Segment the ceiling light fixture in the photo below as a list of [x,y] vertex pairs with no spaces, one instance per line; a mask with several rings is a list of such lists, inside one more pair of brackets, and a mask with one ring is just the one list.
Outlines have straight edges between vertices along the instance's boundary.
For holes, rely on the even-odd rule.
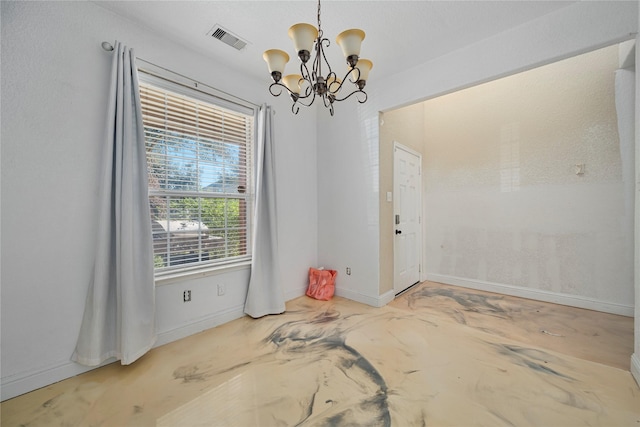
[[[300,60],[300,74],[290,74],[283,77],[285,65],[289,60],[289,55],[284,51],[277,49],[271,49],[264,52],[263,57],[266,62],[274,82],[269,87],[269,92],[274,96],[279,96],[282,92],[282,88],[286,89],[293,101],[292,112],[297,115],[299,109],[298,104],[305,106],[311,106],[317,96],[321,98],[325,107],[329,108],[330,114],[334,114],[333,105],[335,101],[343,101],[355,94],[359,104],[367,101],[367,94],[363,91],[370,71],[373,65],[370,60],[359,58],[361,44],[365,36],[364,30],[356,29],[345,30],[337,36],[336,41],[341,47],[349,68],[341,80],[332,69],[324,53],[324,48],[330,45],[329,39],[323,37],[320,15],[321,9],[319,0],[317,17],[318,23],[317,29],[313,25],[305,23],[296,24],[289,28],[288,34],[294,43],[295,49]],[[356,86],[350,94],[344,94],[348,90],[342,88],[351,74],[350,82]],[[310,71],[306,63],[311,59],[311,49],[315,47],[315,55]],[[323,74],[324,66],[327,74]]]

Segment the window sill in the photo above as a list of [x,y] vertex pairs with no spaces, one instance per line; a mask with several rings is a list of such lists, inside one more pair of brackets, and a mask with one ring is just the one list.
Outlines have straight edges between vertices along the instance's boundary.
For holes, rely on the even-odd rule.
[[199,268],[192,271],[176,271],[159,273],[155,275],[155,285],[158,286],[166,285],[188,280],[231,272],[246,269],[250,269],[251,265],[251,260],[245,260],[236,263]]

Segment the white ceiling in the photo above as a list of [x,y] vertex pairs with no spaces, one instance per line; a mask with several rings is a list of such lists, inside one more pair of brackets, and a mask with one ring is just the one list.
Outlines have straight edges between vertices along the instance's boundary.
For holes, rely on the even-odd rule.
[[[367,33],[361,51],[361,57],[371,59],[374,64],[369,81],[385,77],[403,68],[409,68],[509,29],[574,3],[573,1],[354,1],[324,0],[321,7],[321,23],[324,35],[332,42],[326,52],[333,69],[339,76],[347,71],[339,46],[335,42],[335,36],[345,29],[360,28]],[[270,77],[262,56],[263,51],[274,47],[287,51],[292,59],[287,66],[286,74],[297,71],[297,62],[292,43],[287,34],[288,28],[297,22],[307,22],[317,26],[317,2],[313,0],[287,1],[95,1],[98,5],[165,36],[209,57],[269,82]],[[207,35],[216,23],[249,43],[241,52]]]

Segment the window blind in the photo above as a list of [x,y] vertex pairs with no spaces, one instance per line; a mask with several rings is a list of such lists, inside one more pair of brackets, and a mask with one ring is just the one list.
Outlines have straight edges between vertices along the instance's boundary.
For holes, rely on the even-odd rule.
[[142,80],[139,85],[146,144],[151,218],[154,238],[154,255],[157,272],[244,260],[250,257],[251,206],[253,191],[252,171],[253,167],[252,156],[254,117],[216,105],[214,96],[208,103],[199,92],[196,97],[188,95],[189,88],[178,87],[179,91],[172,91]]

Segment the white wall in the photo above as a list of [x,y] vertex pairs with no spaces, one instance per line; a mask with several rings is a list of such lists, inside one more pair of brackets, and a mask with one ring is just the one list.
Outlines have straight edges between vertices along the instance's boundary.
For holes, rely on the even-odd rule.
[[[620,64],[634,43],[632,39],[621,46],[616,45],[384,113],[380,126],[380,171],[381,179],[380,210],[380,293],[393,282],[392,219],[384,193],[392,188],[389,141],[395,140],[418,144],[416,150],[423,153],[424,223],[424,271],[430,280],[563,303],[633,316],[633,101],[633,70],[615,70],[632,65]],[[576,177],[572,166],[577,163],[587,163],[586,173]]]
[[[633,315],[633,203],[634,196],[633,105],[635,98],[632,68],[634,60],[626,60],[635,41],[631,40],[521,73],[383,113],[380,125],[380,295],[393,285],[393,219],[384,192],[392,190],[390,143],[395,140],[408,144],[423,154],[424,222],[424,271],[430,280],[517,295],[626,315]],[[578,177],[574,172],[575,163],[586,163],[586,172]]]
[[[633,181],[633,170],[625,159],[633,158],[632,88],[624,70],[619,70],[618,44],[423,102],[426,140],[424,170],[426,210],[424,223],[427,246],[425,265],[429,280],[510,294],[625,315],[633,316],[633,232],[631,195],[625,190]],[[584,164],[584,173],[576,175],[575,164]]]
[[[379,302],[378,293],[379,274],[378,263],[379,244],[378,161],[378,118],[374,103],[358,104],[352,99],[336,105],[335,117],[330,117],[327,110],[318,109],[318,156],[317,160],[318,180],[318,259],[320,266],[337,270],[336,295],[375,306],[384,305]],[[351,268],[351,275],[346,274],[346,267]]]
[[[336,292],[373,305],[380,305],[387,299],[387,295],[379,295],[378,290],[387,288],[378,282],[378,250],[370,246],[379,240],[379,219],[377,214],[367,208],[379,200],[379,190],[369,179],[377,174],[378,156],[368,154],[377,143],[378,112],[388,110],[519,72],[631,38],[637,30],[638,2],[581,2],[568,6],[553,13],[409,70],[403,71],[383,81],[376,80],[374,68],[368,83],[369,101],[363,107],[338,109],[337,113],[339,126],[329,126],[328,119],[318,116],[318,165],[324,167],[331,164],[331,172],[323,175],[319,170],[319,259],[342,268],[347,259],[355,274],[345,280],[344,274],[338,278]],[[357,206],[351,204],[355,198],[360,202]],[[334,204],[325,204],[325,197]]]
[[[272,98],[267,91],[268,78],[258,81],[146,30],[90,2],[2,2],[1,87],[2,131],[1,175],[2,195],[1,346],[2,400],[82,372],[86,368],[70,363],[82,317],[94,251],[94,235],[99,169],[111,56],[100,47],[101,42],[119,40],[134,48],[139,57],[258,104],[269,102],[276,108],[275,124],[281,271],[287,297],[292,298],[304,294],[308,266],[317,264],[317,189],[315,161],[300,162],[316,158],[316,134],[307,130],[315,128],[315,113],[301,111],[296,120],[290,120],[289,103],[286,99]],[[157,310],[159,345],[242,315],[249,270],[245,268],[222,274],[164,284],[157,287]],[[183,289],[192,289],[192,303],[182,303]],[[226,284],[227,295],[217,297],[217,283]]]

